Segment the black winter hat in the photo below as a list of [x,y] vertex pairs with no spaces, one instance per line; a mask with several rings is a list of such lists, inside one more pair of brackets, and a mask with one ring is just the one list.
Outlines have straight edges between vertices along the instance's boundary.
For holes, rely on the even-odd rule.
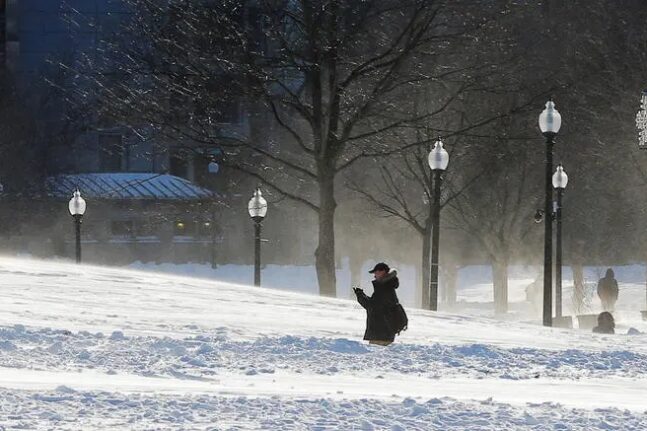
[[375,265],[373,269],[369,271],[370,274],[374,273],[375,271],[382,270],[388,272],[389,272],[390,268],[389,267],[386,263],[382,262],[380,262]]

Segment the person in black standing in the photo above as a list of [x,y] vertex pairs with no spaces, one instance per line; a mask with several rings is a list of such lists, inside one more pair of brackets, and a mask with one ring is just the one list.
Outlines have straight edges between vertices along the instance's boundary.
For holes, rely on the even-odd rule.
[[364,340],[368,340],[370,344],[376,344],[385,346],[391,344],[394,340],[396,332],[393,327],[390,317],[390,315],[399,302],[395,291],[399,286],[399,282],[396,271],[389,268],[386,263],[380,262],[369,273],[373,274],[374,278],[373,282],[374,292],[371,297],[367,296],[361,288],[353,288],[358,301],[367,312],[367,319],[366,330],[364,336]]
[[599,280],[597,292],[602,304],[603,311],[613,311],[615,307],[615,304],[618,298],[619,292],[618,284],[615,278],[614,272],[611,268],[607,269],[605,277]]

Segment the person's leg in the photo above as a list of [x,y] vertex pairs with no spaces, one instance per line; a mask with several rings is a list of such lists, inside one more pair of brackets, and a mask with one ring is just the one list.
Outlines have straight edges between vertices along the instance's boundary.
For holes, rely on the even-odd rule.
[[609,311],[609,301],[607,297],[601,297],[602,310],[605,311]]

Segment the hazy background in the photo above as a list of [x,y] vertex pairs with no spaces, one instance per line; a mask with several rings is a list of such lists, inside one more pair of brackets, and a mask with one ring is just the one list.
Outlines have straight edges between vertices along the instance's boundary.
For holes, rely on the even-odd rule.
[[[66,210],[67,199],[50,194],[45,181],[62,174],[145,172],[176,175],[217,194],[212,200],[187,203],[90,198],[84,224],[84,249],[87,262],[124,265],[140,262],[251,265],[254,228],[245,208],[255,186],[260,185],[270,205],[264,225],[263,264],[311,267],[303,284],[318,287],[322,293],[346,297],[350,285],[366,281],[366,268],[378,260],[401,267],[419,291],[408,299],[414,304],[423,284],[423,243],[429,237],[430,185],[426,154],[440,135],[451,157],[441,196],[441,289],[453,303],[461,268],[476,265],[495,271],[495,289],[507,289],[508,267],[527,268],[525,278],[533,279],[543,253],[543,227],[532,222],[535,210],[543,206],[544,139],[537,128],[537,117],[551,95],[563,118],[554,161],[563,163],[570,179],[564,198],[564,264],[582,275],[585,267],[644,263],[647,154],[638,149],[635,117],[647,78],[647,3],[639,1],[395,1],[339,2],[332,0],[285,2],[243,1],[207,2],[185,1],[151,4],[142,0],[64,1],[0,0],[0,180],[4,189],[0,204],[0,247],[7,254],[25,253],[46,258],[72,256],[72,225]],[[219,228],[177,233],[178,222]],[[107,131],[120,138],[109,153],[101,146]],[[145,212],[149,232],[131,233]],[[117,168],[100,164],[106,154],[118,156]],[[207,163],[218,162],[218,174],[207,175]],[[141,245],[144,237],[163,238],[154,245]],[[345,269],[347,275],[335,277],[335,269]]]

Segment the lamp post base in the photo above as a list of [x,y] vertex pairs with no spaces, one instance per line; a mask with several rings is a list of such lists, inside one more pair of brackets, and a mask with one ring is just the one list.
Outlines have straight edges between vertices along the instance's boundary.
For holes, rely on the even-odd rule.
[[552,318],[552,326],[558,328],[565,328],[572,329],[573,327],[573,321],[571,316],[557,316]]
[[597,325],[597,319],[598,315],[596,314],[587,314],[583,315],[577,315],[579,329],[582,329],[589,330],[593,328]]

